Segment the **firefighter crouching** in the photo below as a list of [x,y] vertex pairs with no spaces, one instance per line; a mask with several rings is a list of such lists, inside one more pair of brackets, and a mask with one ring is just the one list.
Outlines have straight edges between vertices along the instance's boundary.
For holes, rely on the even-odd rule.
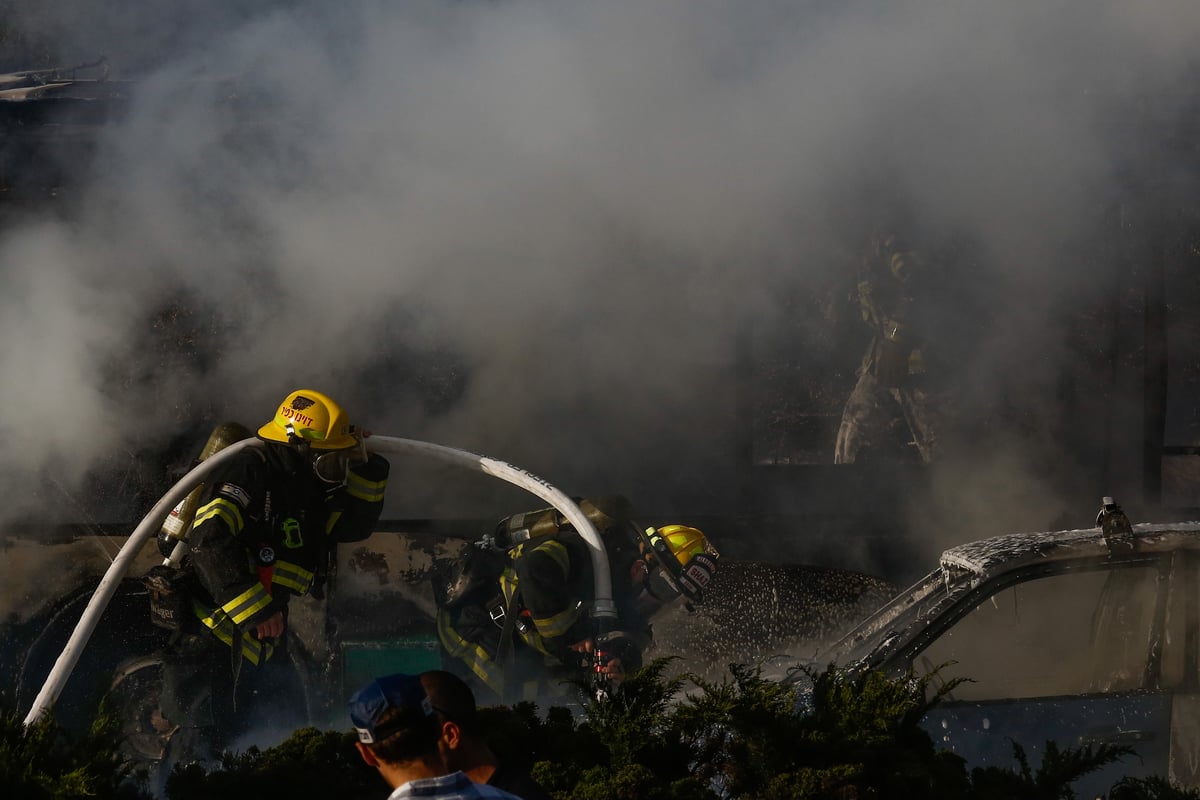
[[630,519],[628,502],[622,497],[578,501],[580,508],[599,531],[611,565],[613,602],[618,615],[610,630],[598,636],[590,611],[594,598],[593,563],[586,542],[568,521],[553,508],[507,517],[466,556],[461,573],[439,597],[438,634],[445,668],[461,676],[474,686],[481,703],[532,700],[544,703],[568,696],[574,684],[610,689],[642,664],[642,654],[652,641],[651,617],[675,602],[697,603],[715,573],[718,554],[701,531],[681,524],[643,530]]
[[[177,620],[164,660],[161,714],[175,727],[170,746],[174,759],[211,759],[252,725],[271,724],[289,731],[306,723],[304,697],[287,652],[288,598],[319,587],[336,543],[367,539],[381,515],[389,467],[387,460],[364,449],[365,433],[352,426],[342,408],[327,395],[308,389],[289,394],[272,418],[256,433],[266,448],[248,448],[214,471],[204,483],[187,540],[189,551],[179,570],[157,566],[146,578],[156,605],[154,622],[169,628]],[[163,551],[175,548],[176,538],[161,536]]]

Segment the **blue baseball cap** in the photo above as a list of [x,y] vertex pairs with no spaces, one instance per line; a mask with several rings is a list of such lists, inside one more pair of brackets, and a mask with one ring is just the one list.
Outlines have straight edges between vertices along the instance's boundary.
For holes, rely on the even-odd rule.
[[[371,744],[381,741],[405,728],[417,725],[433,715],[434,711],[432,704],[419,678],[410,674],[399,673],[375,679],[358,690],[349,700],[348,709],[351,720],[361,742]],[[390,709],[396,709],[400,712],[382,725],[378,725],[379,719]]]

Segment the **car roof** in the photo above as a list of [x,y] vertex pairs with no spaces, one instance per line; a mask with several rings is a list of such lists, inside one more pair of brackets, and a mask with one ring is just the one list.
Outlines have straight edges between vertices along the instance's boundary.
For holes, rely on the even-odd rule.
[[876,653],[882,639],[915,626],[921,626],[938,613],[937,608],[949,605],[963,592],[996,577],[1031,566],[1056,562],[1098,560],[1120,553],[1141,554],[1200,548],[1200,521],[1187,522],[1145,523],[1133,525],[1132,531],[1110,544],[1099,527],[1070,530],[1007,534],[955,546],[944,551],[936,568],[876,610],[824,651],[824,658],[838,661],[855,660],[867,653]]
[[[1029,564],[1060,560],[1107,556],[1115,547],[1108,542],[1098,526],[1093,528],[1045,532],[1008,534],[959,545],[945,550],[939,559],[943,571],[967,570],[980,579],[984,579],[999,571],[1006,571]],[[1132,526],[1132,534],[1125,537],[1123,546],[1140,553],[1162,552],[1180,549],[1200,549],[1200,520],[1191,522],[1141,523]]]

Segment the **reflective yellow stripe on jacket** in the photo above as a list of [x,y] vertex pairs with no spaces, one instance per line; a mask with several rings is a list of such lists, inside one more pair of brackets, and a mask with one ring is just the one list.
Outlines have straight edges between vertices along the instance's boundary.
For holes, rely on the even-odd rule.
[[538,543],[526,554],[524,545],[519,546],[514,553],[515,558],[534,553],[538,553],[550,557],[562,571],[564,580],[569,576],[570,558],[566,545],[556,540],[546,540]]
[[382,502],[384,498],[387,480],[373,481],[365,479],[352,471],[348,471],[345,489],[348,495],[369,502]]
[[[553,638],[565,635],[579,619],[582,609],[576,604],[548,617],[531,617],[534,626],[540,638]],[[557,540],[549,540],[537,544],[530,552],[547,556],[552,559],[562,572],[564,582],[569,577],[570,567],[570,557],[566,546]],[[536,648],[545,652],[544,648],[539,641]],[[523,547],[515,554],[520,557]]]
[[311,586],[315,578],[314,573],[296,564],[278,559],[274,565],[272,583],[280,585],[289,589],[299,595],[306,594]]
[[248,619],[267,607],[271,601],[271,596],[261,583],[255,583],[251,588],[221,606],[219,610],[224,614],[236,625],[242,625]]
[[533,617],[532,621],[539,635],[543,638],[552,638],[565,635],[579,619],[581,614],[581,606],[575,605],[555,615],[548,617]]
[[199,527],[203,523],[214,518],[221,519],[234,537],[238,536],[245,527],[245,523],[240,508],[235,502],[223,497],[217,497],[199,509],[193,522],[193,528]]
[[273,642],[258,640],[250,631],[241,631],[221,609],[209,609],[197,601],[193,601],[193,610],[197,618],[222,642],[232,647],[235,637],[239,637],[242,656],[248,661],[256,666],[270,658],[274,650]]
[[453,627],[449,613],[440,609],[437,616],[437,630],[439,639],[445,649],[450,655],[463,661],[474,674],[498,695],[504,696],[504,676],[501,667],[495,663],[484,648],[463,638]]

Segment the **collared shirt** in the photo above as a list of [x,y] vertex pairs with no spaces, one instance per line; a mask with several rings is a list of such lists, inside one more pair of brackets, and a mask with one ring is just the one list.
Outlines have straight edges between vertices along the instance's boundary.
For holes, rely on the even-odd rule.
[[410,781],[399,786],[389,795],[388,800],[398,800],[402,798],[437,798],[443,800],[522,800],[517,796],[488,785],[473,783],[461,770],[444,776]]

